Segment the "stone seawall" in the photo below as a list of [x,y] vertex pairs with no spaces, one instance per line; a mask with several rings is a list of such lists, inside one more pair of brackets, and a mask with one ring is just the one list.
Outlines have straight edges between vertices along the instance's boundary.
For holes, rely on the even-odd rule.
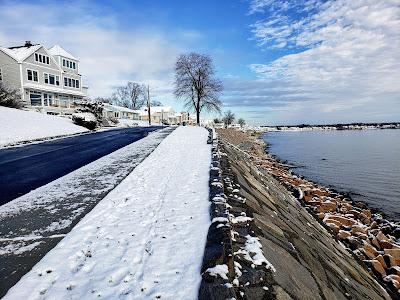
[[[261,166],[255,158],[261,155],[256,139],[241,141],[241,149],[232,144],[234,140],[221,133],[218,154],[220,163],[218,167],[224,193],[225,215],[224,225],[231,236],[228,242],[232,244],[232,262],[227,262],[226,280],[221,282],[212,282],[218,263],[213,264],[211,258],[203,269],[203,282],[200,294],[200,299],[223,299],[212,293],[204,293],[205,287],[222,286],[230,288],[229,295],[238,299],[388,299],[398,297],[391,291],[387,292],[367,269],[363,268],[341,242],[333,238],[330,231],[304,207],[304,204],[294,197],[291,191],[266,169]],[[245,223],[237,222],[244,219]],[[214,221],[223,221],[221,218]],[[261,253],[256,249],[262,249]]]

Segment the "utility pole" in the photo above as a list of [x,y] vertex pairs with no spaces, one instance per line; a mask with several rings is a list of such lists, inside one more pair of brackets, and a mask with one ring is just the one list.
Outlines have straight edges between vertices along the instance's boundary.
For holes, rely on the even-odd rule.
[[149,90],[149,86],[148,84],[147,91],[147,101],[148,113],[148,117],[149,125],[151,125],[151,113],[150,109],[151,111],[150,100]]

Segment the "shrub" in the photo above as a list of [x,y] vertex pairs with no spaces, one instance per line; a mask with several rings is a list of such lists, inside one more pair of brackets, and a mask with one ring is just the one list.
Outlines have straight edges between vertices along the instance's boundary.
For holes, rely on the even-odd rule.
[[109,119],[112,123],[116,124],[120,123],[119,122],[118,118],[113,117],[109,117]]
[[22,108],[23,105],[21,101],[21,96],[18,90],[13,88],[9,87],[2,83],[0,83],[0,106],[3,106],[13,108]]
[[77,103],[77,107],[76,112],[78,113],[73,114],[72,118],[74,123],[78,125],[83,126],[91,130],[95,129],[96,127],[104,124],[104,121],[102,113],[103,111],[103,104],[99,102],[91,102],[85,101],[81,103]]
[[74,113],[72,116],[72,121],[77,125],[82,126],[90,130],[94,130],[97,126],[98,123],[95,115],[91,113],[86,112],[84,113]]

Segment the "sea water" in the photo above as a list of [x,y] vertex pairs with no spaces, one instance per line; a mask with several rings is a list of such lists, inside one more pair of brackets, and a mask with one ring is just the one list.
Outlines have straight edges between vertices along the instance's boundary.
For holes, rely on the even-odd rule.
[[270,145],[269,152],[295,166],[294,172],[316,182],[343,192],[349,192],[354,201],[364,201],[369,207],[378,209],[386,214],[389,219],[400,221],[400,130],[392,129],[385,130],[342,130],[328,131],[295,131],[273,132],[263,135],[263,139]]

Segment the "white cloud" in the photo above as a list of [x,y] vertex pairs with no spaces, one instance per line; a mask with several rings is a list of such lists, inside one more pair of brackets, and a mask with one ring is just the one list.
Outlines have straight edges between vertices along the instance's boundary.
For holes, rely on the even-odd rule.
[[125,83],[129,80],[148,83],[152,87],[152,91],[158,100],[174,99],[171,93],[175,58],[184,50],[185,41],[194,42],[200,35],[194,31],[179,31],[181,40],[176,38],[172,41],[172,35],[168,36],[164,31],[151,28],[142,28],[136,25],[131,28],[122,28],[118,19],[122,17],[108,12],[107,7],[102,7],[90,2],[81,2],[66,3],[56,2],[41,2],[33,4],[10,2],[2,2],[0,12],[0,45],[7,46],[20,45],[26,40],[30,40],[35,43],[41,43],[48,47],[58,43],[81,61],[81,71],[84,83],[89,86],[89,92],[92,97],[109,95],[114,87]]
[[[269,14],[267,19],[257,21],[252,27],[253,36],[259,46],[267,49],[284,48],[295,53],[283,56],[269,63],[250,65],[251,69],[262,78],[260,85],[281,87],[287,85],[302,92],[294,106],[286,101],[284,95],[277,96],[273,102],[290,106],[299,113],[310,111],[320,112],[320,120],[328,119],[335,120],[349,120],[353,119],[369,121],[390,119],[394,120],[400,116],[400,8],[399,0],[350,0],[324,1],[300,1],[289,8],[285,4],[282,9],[276,2],[264,0],[251,1],[250,13],[256,14],[262,12]],[[259,105],[268,105],[267,101]],[[291,12],[287,13],[288,8]]]

